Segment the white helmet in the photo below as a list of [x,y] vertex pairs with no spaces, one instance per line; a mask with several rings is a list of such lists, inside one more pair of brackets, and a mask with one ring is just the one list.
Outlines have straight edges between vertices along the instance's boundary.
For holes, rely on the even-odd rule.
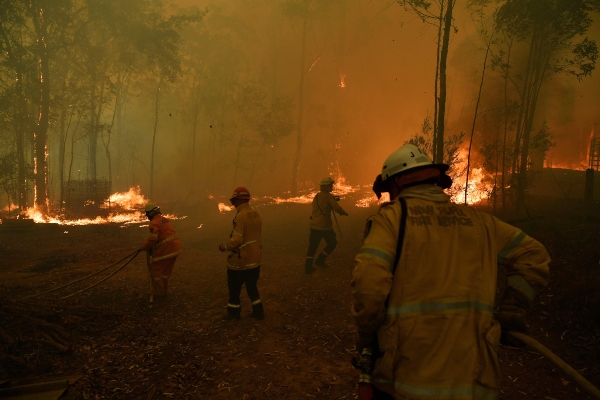
[[323,178],[320,182],[320,186],[325,186],[332,185],[336,182],[334,180],[329,177],[325,177],[327,178]]
[[450,187],[452,183],[451,179],[444,173],[449,169],[449,165],[445,164],[434,164],[430,158],[413,144],[405,144],[397,150],[392,153],[385,161],[382,168],[382,173],[376,179],[373,185],[373,190],[380,199],[381,193],[390,191],[388,183],[390,178],[401,173],[417,169],[434,168],[439,169],[441,176],[439,185],[445,189]]
[[[383,182],[384,181],[396,174],[407,171],[407,170],[420,167],[433,166],[432,160],[424,153],[419,150],[415,145],[409,144],[405,144],[389,156],[384,162],[381,174]],[[446,166],[445,170],[449,169]]]

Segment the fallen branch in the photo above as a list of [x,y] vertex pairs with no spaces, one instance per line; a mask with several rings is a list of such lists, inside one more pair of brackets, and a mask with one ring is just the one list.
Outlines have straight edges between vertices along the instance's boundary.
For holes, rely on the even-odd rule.
[[70,348],[59,343],[54,340],[47,334],[43,332],[41,334],[43,337],[43,339],[39,339],[39,342],[49,345],[57,349],[62,352],[68,352]]

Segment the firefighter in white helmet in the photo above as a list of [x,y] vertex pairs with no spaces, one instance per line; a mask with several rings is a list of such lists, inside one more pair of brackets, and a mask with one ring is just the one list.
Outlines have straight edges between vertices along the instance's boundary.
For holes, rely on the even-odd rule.
[[[309,225],[310,231],[309,244],[305,262],[305,273],[310,274],[314,272],[313,261],[315,265],[319,266],[327,269],[326,258],[337,247],[337,238],[332,223],[331,213],[335,212],[346,217],[348,214],[338,203],[339,198],[331,194],[335,181],[329,177],[321,179],[320,186],[320,190],[313,199],[312,204],[312,212]],[[314,257],[321,240],[326,241],[326,245],[315,261]]]
[[261,246],[260,240],[261,236],[262,222],[259,213],[248,204],[251,199],[248,189],[244,187],[237,187],[230,198],[231,203],[236,209],[236,215],[233,221],[233,226],[228,240],[219,245],[219,250],[223,252],[229,251],[227,262],[227,279],[229,295],[226,314],[222,319],[229,320],[236,320],[241,318],[241,288],[245,285],[247,293],[252,303],[252,317],[256,319],[264,319],[264,309],[257,286],[262,259]]
[[[492,399],[498,396],[500,380],[498,353],[499,340],[508,341],[511,337],[501,332],[526,330],[526,314],[537,292],[548,284],[549,256],[543,245],[520,230],[486,213],[452,203],[443,190],[451,186],[452,181],[446,174],[449,165],[434,163],[414,145],[406,144],[387,158],[373,188],[378,196],[389,191],[391,201],[381,206],[377,214],[368,219],[362,246],[356,258],[351,282],[353,301],[351,311],[358,329],[357,351],[369,349],[377,355],[371,380],[375,399]],[[506,268],[506,287],[495,319],[493,314],[497,283],[498,264]]]
[[160,207],[150,202],[145,205],[144,210],[146,216],[150,221],[149,225],[150,235],[139,250],[147,252],[147,261],[152,283],[152,298],[160,299],[166,297],[168,289],[168,283],[174,267],[176,259],[181,252],[182,248],[179,238],[170,221],[161,214]]

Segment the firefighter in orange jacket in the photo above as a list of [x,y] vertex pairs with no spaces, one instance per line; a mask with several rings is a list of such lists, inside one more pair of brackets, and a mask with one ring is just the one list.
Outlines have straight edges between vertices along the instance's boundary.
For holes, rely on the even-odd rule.
[[[389,192],[392,201],[381,206],[377,214],[368,220],[362,247],[357,255],[352,277],[353,304],[351,311],[358,329],[357,350],[377,346],[379,351],[371,381],[374,388],[374,399],[493,399],[498,397],[500,378],[498,343],[510,338],[501,332],[525,330],[527,312],[537,292],[547,285],[549,256],[544,246],[518,229],[486,213],[452,203],[443,190],[451,186],[452,180],[445,174],[449,165],[435,164],[415,146],[406,144],[388,157],[374,185],[375,193]],[[493,314],[496,291],[498,263],[506,268],[506,288],[495,319]],[[406,216],[403,234],[400,227],[403,212]]]
[[262,224],[260,214],[249,206],[249,202],[251,198],[249,191],[244,187],[237,187],[230,199],[231,203],[236,209],[236,215],[233,221],[233,227],[228,241],[218,245],[221,252],[229,251],[227,262],[227,277],[229,296],[227,308],[227,314],[222,318],[228,320],[236,320],[241,318],[241,304],[240,295],[242,286],[245,285],[247,293],[252,303],[252,316],[257,319],[264,319],[264,309],[257,286],[262,258],[260,241]]
[[[305,262],[305,273],[310,274],[314,272],[313,261],[314,260],[314,264],[323,268],[327,268],[328,266],[325,261],[327,256],[330,255],[337,245],[337,238],[332,223],[331,213],[336,212],[341,215],[348,216],[348,213],[337,203],[338,199],[331,194],[335,181],[328,177],[320,181],[320,190],[313,199],[312,204],[312,212],[309,225],[310,229],[309,244]],[[326,245],[315,261],[314,257],[321,240],[325,240]]]
[[159,207],[153,203],[147,203],[144,210],[147,217],[150,221],[149,228],[151,234],[139,250],[147,252],[148,260],[148,266],[152,282],[152,291],[153,297],[166,297],[168,289],[168,282],[175,264],[176,259],[181,252],[182,248],[180,241],[170,221],[162,215]]

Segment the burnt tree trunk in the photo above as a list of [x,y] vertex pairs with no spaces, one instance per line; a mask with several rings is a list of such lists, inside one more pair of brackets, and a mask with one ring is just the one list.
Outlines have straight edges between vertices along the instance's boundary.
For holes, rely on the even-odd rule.
[[30,4],[30,10],[32,17],[36,35],[37,43],[37,54],[39,63],[40,91],[40,97],[38,121],[34,131],[34,158],[35,192],[34,199],[36,207],[47,211],[48,201],[48,167],[47,156],[48,134],[50,99],[50,89],[49,56],[47,50],[47,22],[44,18],[44,9],[40,6],[38,1],[32,0]]
[[447,92],[446,87],[446,70],[450,33],[452,22],[452,16],[454,0],[449,0],[444,19],[444,33],[442,47],[440,57],[439,80],[440,78],[440,94],[437,127],[435,149],[436,147],[435,163],[443,163],[444,149],[444,134],[445,108]]
[[300,167],[300,162],[302,151],[303,137],[303,133],[302,129],[304,113],[304,83],[306,74],[305,70],[306,44],[307,27],[308,21],[304,16],[302,28],[301,53],[300,68],[300,76],[298,100],[298,121],[297,126],[296,149],[293,160],[292,181],[292,188],[291,192],[292,196],[296,196],[298,192],[298,178]]

